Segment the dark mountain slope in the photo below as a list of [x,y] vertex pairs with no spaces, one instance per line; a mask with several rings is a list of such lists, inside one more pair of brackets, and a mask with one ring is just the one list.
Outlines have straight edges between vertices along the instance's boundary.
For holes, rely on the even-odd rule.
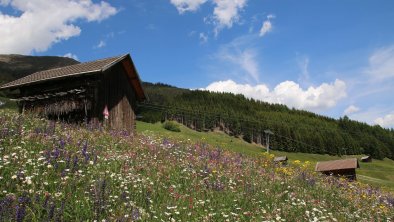
[[38,71],[54,68],[70,65],[76,64],[80,62],[73,59],[65,57],[49,56],[31,56],[17,55],[11,54],[13,55],[0,55],[0,84],[14,80],[20,78]]

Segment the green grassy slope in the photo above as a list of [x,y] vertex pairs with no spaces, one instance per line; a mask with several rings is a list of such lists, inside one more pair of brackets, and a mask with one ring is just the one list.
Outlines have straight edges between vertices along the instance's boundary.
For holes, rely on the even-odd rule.
[[[308,169],[308,164],[302,162],[283,167],[274,164],[272,156],[261,152],[263,147],[249,147],[241,141],[233,139],[219,133],[198,133],[182,128],[183,132],[176,134],[162,130],[159,124],[153,125],[138,123],[139,133],[132,135],[122,132],[82,125],[78,126],[52,122],[27,115],[18,115],[14,111],[0,110],[0,124],[2,128],[0,135],[0,221],[196,221],[368,221],[392,221],[394,213],[394,197],[391,193],[376,189],[364,184],[325,176]],[[239,152],[248,153],[241,156]]]
[[[182,131],[180,133],[165,130],[160,123],[153,124],[137,121],[137,132],[152,131],[156,134],[173,139],[184,140],[190,140],[194,142],[205,142],[209,144],[244,154],[254,156],[260,155],[267,150],[259,145],[248,143],[242,140],[230,136],[222,132],[198,132],[190,129],[184,126],[180,126]],[[360,169],[357,170],[358,181],[380,187],[394,192],[394,161],[386,158],[383,160],[374,160],[370,163],[364,163],[360,162]],[[306,161],[311,161],[311,168],[313,168],[318,161],[341,159],[352,157],[360,157],[363,155],[353,156],[336,156],[302,153],[294,153],[277,151],[273,150],[272,153],[276,156],[280,156],[287,155],[291,163],[295,160]]]

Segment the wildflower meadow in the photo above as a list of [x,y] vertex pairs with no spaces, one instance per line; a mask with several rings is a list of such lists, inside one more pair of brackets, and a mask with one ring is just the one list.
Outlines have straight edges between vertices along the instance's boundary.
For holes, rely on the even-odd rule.
[[394,221],[394,195],[356,182],[348,182],[343,179],[323,176],[311,171],[308,162],[294,161],[288,166],[274,165],[273,156],[263,153],[258,157],[247,156],[202,142],[176,141],[161,137],[149,131],[136,135],[130,135],[125,132],[107,131],[100,127],[85,125],[78,126],[59,123],[2,110],[0,114],[0,221]]

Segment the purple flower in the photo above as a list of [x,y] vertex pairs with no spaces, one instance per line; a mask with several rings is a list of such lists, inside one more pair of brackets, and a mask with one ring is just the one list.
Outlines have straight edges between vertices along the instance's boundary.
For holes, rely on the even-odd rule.
[[59,147],[60,149],[64,149],[65,148],[65,144],[66,144],[64,140],[62,138],[59,142]]
[[13,210],[12,207],[15,200],[15,196],[13,195],[8,195],[2,200],[0,200],[0,219],[4,217],[4,218]]
[[139,219],[140,215],[139,209],[137,208],[133,208],[132,213],[132,220],[135,221]]
[[55,210],[55,203],[52,202],[49,209],[48,216],[48,220],[51,221],[54,216]]
[[225,187],[223,183],[219,181],[217,181],[213,183],[213,190],[217,191],[221,191],[224,190],[224,186]]
[[78,166],[78,156],[76,155],[74,155],[73,162],[73,171],[76,171]]
[[88,145],[86,140],[85,142],[82,149],[82,155],[84,156],[85,160],[86,163],[89,159],[89,155],[87,153],[87,149]]
[[20,205],[17,205],[16,208],[16,221],[18,222],[22,222],[26,214],[26,208],[24,204]]

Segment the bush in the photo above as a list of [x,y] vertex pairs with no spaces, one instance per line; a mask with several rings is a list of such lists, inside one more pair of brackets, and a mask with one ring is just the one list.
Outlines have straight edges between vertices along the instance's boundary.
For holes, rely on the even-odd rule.
[[179,132],[181,131],[178,123],[174,121],[167,121],[163,123],[163,128],[167,129],[167,130],[175,132]]

